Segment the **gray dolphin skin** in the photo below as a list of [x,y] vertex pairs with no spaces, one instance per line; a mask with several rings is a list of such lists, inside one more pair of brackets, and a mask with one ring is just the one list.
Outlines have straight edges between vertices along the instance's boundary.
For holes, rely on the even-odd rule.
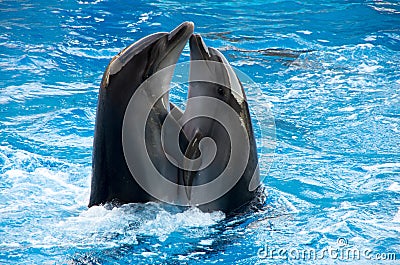
[[[219,104],[211,106],[203,106],[202,101],[193,103],[189,100],[199,97],[215,98],[229,105],[236,113],[245,128],[249,143],[249,150],[247,165],[235,185],[221,197],[203,205],[196,205],[203,211],[221,210],[227,213],[233,212],[252,201],[257,196],[260,184],[258,162],[257,149],[251,120],[245,94],[242,85],[226,59],[219,51],[205,45],[200,35],[196,34],[190,37],[190,55],[191,59],[190,76],[189,86],[188,97],[188,102],[183,116],[190,116],[204,108],[214,108],[214,113],[224,111]],[[201,154],[199,144],[202,139],[208,137],[214,140],[217,152],[212,163],[203,169],[196,171],[185,171],[183,175],[183,181],[186,187],[186,192],[190,200],[192,190],[194,186],[211,182],[222,173],[232,155],[229,140],[229,134],[222,125],[215,120],[207,117],[197,117],[183,125],[183,130],[189,141],[185,156],[190,159],[196,158]],[[199,80],[214,80],[217,82],[204,82]],[[232,139],[241,141],[246,139]],[[211,62],[219,62],[218,64]]]
[[[190,22],[184,22],[169,33],[156,33],[143,38],[122,51],[111,60],[103,76],[99,94],[96,118],[93,151],[91,190],[89,207],[104,204],[109,202],[126,203],[156,201],[142,189],[132,176],[125,160],[122,143],[122,130],[125,111],[130,99],[140,85],[148,78],[161,69],[176,64],[183,49],[194,30],[194,25]],[[146,143],[154,143],[147,146],[149,155],[159,171],[168,179],[177,184],[179,169],[172,165],[165,156],[160,143],[160,136],[161,126],[169,110],[168,95],[166,95],[155,104],[149,116],[149,121],[146,125]],[[164,83],[169,85],[173,72],[170,76],[165,76]],[[138,176],[144,178],[147,176]]]
[[[238,77],[224,56],[217,50],[205,45],[200,35],[193,34],[194,26],[192,22],[184,22],[169,33],[156,33],[143,38],[123,50],[111,60],[103,76],[99,92],[93,148],[91,189],[89,207],[96,205],[134,203],[142,203],[150,201],[159,201],[186,206],[195,206],[206,212],[219,210],[229,214],[240,212],[258,198],[261,191],[257,151],[249,109],[243,87]],[[190,69],[188,98],[184,113],[169,101],[168,92],[176,64],[183,49],[189,40],[190,50]],[[169,182],[154,181],[154,168]],[[182,158],[184,162],[176,164],[171,159],[169,150],[173,154],[179,153],[181,157],[172,155],[176,162]],[[172,115],[174,127],[168,127],[171,115]],[[178,139],[178,150],[175,149],[174,140]],[[152,167],[146,163],[150,158]],[[165,151],[163,144],[167,141]]]

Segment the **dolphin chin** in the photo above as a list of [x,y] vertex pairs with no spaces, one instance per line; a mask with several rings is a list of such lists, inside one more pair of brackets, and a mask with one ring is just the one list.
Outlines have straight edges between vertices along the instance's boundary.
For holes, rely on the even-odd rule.
[[[183,49],[194,30],[193,22],[184,22],[169,33],[156,33],[141,39],[123,50],[111,60],[104,73],[100,88],[98,101],[93,148],[91,190],[89,207],[115,201],[122,203],[143,202],[156,200],[143,190],[133,177],[125,160],[122,143],[122,131],[124,115],[130,99],[137,89],[144,81],[163,68],[176,64]],[[148,123],[146,129],[149,140],[154,139],[158,140],[163,120],[168,113],[169,106],[167,94],[160,100],[155,104],[152,112],[149,117],[152,123]],[[163,175],[175,182],[178,175],[178,169],[170,163],[166,157],[158,155],[163,151],[161,145],[151,145],[148,151],[151,158],[156,159],[158,168]],[[173,70],[166,71],[159,85],[169,85],[173,74]],[[138,176],[144,178],[146,176]]]

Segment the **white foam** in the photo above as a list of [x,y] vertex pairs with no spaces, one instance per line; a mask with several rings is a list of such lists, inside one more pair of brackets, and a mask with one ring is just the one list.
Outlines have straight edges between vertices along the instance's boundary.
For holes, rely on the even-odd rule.
[[398,211],[394,217],[392,221],[395,222],[400,223],[400,209],[399,207]]
[[93,59],[109,59],[116,55],[120,50],[116,48],[108,48],[99,49],[75,47],[65,47],[60,45],[58,48],[63,52],[67,54],[79,57]]
[[247,66],[251,66],[256,64],[256,62],[255,61],[243,60],[238,60],[240,61],[232,62],[231,65],[239,67],[246,65]]
[[94,17],[95,22],[99,23],[100,22],[104,22],[105,19],[104,18],[100,18]]
[[374,45],[370,43],[365,43],[363,44],[357,44],[356,46],[357,48],[366,49],[370,49],[374,47]]
[[359,115],[355,113],[351,115],[345,118],[348,120],[356,120],[358,116]]
[[307,35],[313,34],[312,33],[312,32],[308,30],[300,30],[295,32],[301,33]]
[[386,189],[389,191],[400,192],[400,184],[396,182],[394,182]]
[[78,1],[78,4],[85,5],[93,5],[103,2],[103,0],[97,0],[92,2],[88,1]]
[[21,246],[22,245],[16,242],[11,242],[9,243],[5,242],[1,242],[0,245],[0,247],[11,248],[20,248]]
[[367,36],[367,37],[363,39],[366,41],[375,41],[377,37],[374,35],[370,35],[372,36]]
[[[94,245],[98,244],[110,247],[123,243],[132,244],[137,244],[137,235],[156,236],[161,243],[170,237],[171,233],[180,229],[198,227],[205,228],[216,223],[225,217],[222,212],[205,213],[196,208],[190,208],[185,211],[176,213],[168,211],[161,204],[152,202],[144,204],[130,204],[109,210],[101,206],[94,206],[76,216],[68,218],[58,223],[56,226],[59,233],[55,236],[61,239],[68,233],[71,244]],[[147,257],[152,256],[151,252],[146,252],[141,254]],[[204,240],[204,244],[211,243]]]
[[299,90],[290,90],[284,97],[284,99],[297,98],[301,91]]
[[202,240],[198,243],[201,245],[205,245],[208,246],[212,245],[213,241],[212,239],[207,239],[209,240]]
[[152,252],[143,252],[141,253],[143,257],[147,258],[151,256],[156,256],[159,254]]
[[347,107],[337,109],[340,111],[343,112],[351,112],[355,110],[355,108],[351,106],[347,106]]
[[140,229],[143,233],[154,236],[158,237],[160,241],[165,241],[171,233],[181,228],[200,227],[213,225],[218,221],[223,219],[225,215],[221,212],[217,212],[207,213],[202,212],[197,208],[192,207],[182,213],[174,214],[170,213],[166,211],[160,211],[157,215],[155,219],[146,221]]
[[[66,96],[74,94],[79,94],[86,93],[91,90],[97,91],[97,87],[91,84],[72,82],[71,83],[59,82],[55,85],[46,85],[36,82],[29,82],[21,85],[15,86],[10,86],[3,88],[1,96],[0,101],[6,103],[14,101],[23,102],[29,99],[36,98],[48,97],[53,96]],[[19,116],[22,118],[30,117],[29,116]],[[49,115],[47,113],[40,115]]]
[[358,71],[361,73],[370,73],[374,72],[379,69],[383,68],[382,66],[376,65],[368,65],[364,63],[363,63],[358,66]]
[[400,169],[400,163],[384,163],[382,164],[377,164],[370,166],[362,166],[362,170],[363,169],[367,171],[380,171],[388,169]]
[[352,207],[351,203],[347,201],[343,201],[345,202],[341,202],[340,207],[344,209],[348,209]]

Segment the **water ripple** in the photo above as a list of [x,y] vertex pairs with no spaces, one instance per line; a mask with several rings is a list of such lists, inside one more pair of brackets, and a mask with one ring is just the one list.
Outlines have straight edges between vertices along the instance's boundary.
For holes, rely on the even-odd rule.
[[[23,264],[30,263],[109,264],[130,263],[206,263],[255,264],[269,261],[285,265],[287,260],[263,260],[256,256],[260,247],[305,249],[312,248],[336,247],[340,238],[345,238],[351,246],[373,249],[374,253],[398,251],[400,227],[400,185],[399,178],[400,114],[399,6],[396,1],[355,1],[343,3],[331,1],[317,5],[311,1],[198,2],[172,1],[135,2],[121,1],[117,4],[106,1],[94,0],[73,2],[19,1],[18,8],[13,0],[0,2],[0,130],[0,262]],[[225,218],[222,213],[202,213],[195,209],[181,209],[156,203],[127,205],[120,208],[95,207],[87,210],[90,181],[92,142],[99,84],[103,73],[111,58],[123,48],[150,33],[169,30],[185,20],[193,21],[208,45],[220,49],[233,65],[253,78],[263,93],[245,85],[254,121],[266,194],[266,204],[260,212],[234,218]],[[269,114],[263,116],[266,107],[271,108],[275,118],[277,142],[274,163],[270,167],[271,151],[268,139],[260,139],[269,129]],[[170,97],[183,108],[187,88],[182,86]],[[186,46],[181,60],[189,60],[189,51]],[[336,264],[336,260],[324,259],[325,264]]]

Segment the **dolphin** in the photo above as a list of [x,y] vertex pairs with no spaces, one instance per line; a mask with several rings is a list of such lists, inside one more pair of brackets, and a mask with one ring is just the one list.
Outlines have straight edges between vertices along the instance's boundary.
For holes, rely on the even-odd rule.
[[[112,59],[104,73],[101,83],[98,99],[93,147],[91,188],[89,206],[100,205],[110,202],[115,202],[119,204],[126,203],[145,202],[158,200],[147,193],[136,181],[129,169],[124,154],[122,139],[122,130],[125,112],[132,96],[141,84],[158,71],[172,65],[176,64],[183,49],[194,30],[193,22],[184,22],[169,33],[156,33],[143,38],[129,46]],[[149,121],[146,125],[146,141],[148,154],[162,175],[173,183],[178,183],[179,168],[170,163],[165,156],[160,143],[160,133],[163,122],[169,111],[168,94],[165,94],[153,107],[149,117]],[[161,81],[162,85],[169,85],[172,78],[173,71],[169,71]],[[135,176],[141,178],[146,178],[146,176]],[[151,91],[148,91],[149,97],[151,97]],[[133,139],[138,141],[142,139]]]
[[[242,209],[256,198],[260,190],[260,183],[257,150],[250,114],[242,84],[226,59],[221,52],[211,47],[207,47],[199,34],[194,34],[189,39],[191,61],[189,83],[188,100],[181,121],[183,131],[189,142],[184,155],[189,159],[197,159],[201,158],[203,162],[213,160],[206,165],[195,165],[193,170],[185,170],[181,175],[189,202],[207,212],[218,210],[228,213],[233,213]],[[227,123],[231,123],[236,119],[239,124],[238,131],[242,130],[245,134],[237,134],[231,140],[229,136],[236,134],[236,129],[227,129]],[[211,189],[221,193],[218,197],[208,202],[201,199],[208,196]],[[227,167],[227,178],[223,181],[215,182]],[[215,120],[219,117],[229,116],[228,111],[237,117],[227,118],[226,122]],[[234,148],[239,143],[247,143],[247,150],[241,150],[241,146]],[[215,183],[203,189],[195,189],[213,182]],[[227,190],[224,186],[230,181],[231,188]],[[200,113],[208,113],[209,117],[200,117]],[[211,138],[215,144],[206,144],[210,141],[203,141]],[[238,170],[238,163],[243,167],[242,171]],[[216,148],[215,152],[209,151]]]

